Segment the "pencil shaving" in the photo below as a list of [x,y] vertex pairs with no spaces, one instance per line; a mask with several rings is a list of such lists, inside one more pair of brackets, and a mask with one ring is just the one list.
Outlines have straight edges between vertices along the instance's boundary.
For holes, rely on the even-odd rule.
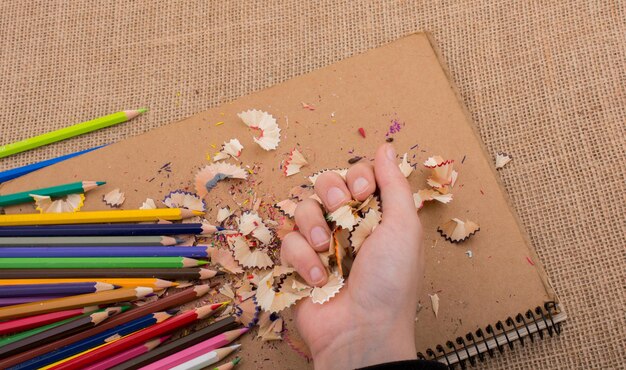
[[430,189],[423,189],[413,194],[414,203],[417,211],[423,208],[425,202],[435,200],[441,203],[447,204],[451,201],[453,197],[451,193],[446,194],[442,194],[434,190]]
[[302,167],[308,164],[308,163],[302,154],[297,149],[293,149],[290,153],[288,157],[285,161],[283,167],[283,171],[284,175],[288,177],[293,175],[299,173],[301,168]]
[[242,325],[248,328],[251,328],[257,324],[259,317],[261,311],[259,306],[256,303],[255,297],[252,297],[235,306],[235,313]]
[[125,199],[125,193],[121,192],[119,188],[117,188],[103,195],[103,200],[106,205],[113,207],[119,207],[124,203]]
[[181,190],[177,190],[170,193],[164,198],[163,202],[167,207],[172,208],[184,208],[197,211],[204,211],[206,207],[205,208],[205,203],[200,197],[195,194]]
[[138,208],[143,210],[150,209],[157,209],[156,203],[155,203],[154,199],[150,198],[147,198],[142,204],[142,205]]
[[457,175],[453,169],[454,160],[445,160],[440,156],[434,156],[427,159],[424,164],[427,168],[431,169],[431,175],[427,180],[427,184],[442,194],[447,194],[453,185],[453,183],[456,179]]
[[217,222],[220,223],[221,223],[231,216],[233,214],[229,207],[227,206],[219,209],[217,213]]
[[344,279],[337,272],[329,274],[327,283],[321,287],[314,287],[311,293],[311,297],[313,302],[319,304],[323,304],[327,302],[339,292],[344,285]]
[[219,182],[226,179],[247,179],[247,172],[243,169],[237,166],[226,163],[220,162],[206,166],[197,173],[195,177],[195,185],[196,193],[201,197],[206,196],[217,184]]
[[296,279],[293,275],[288,276],[281,285],[280,288],[275,289],[273,272],[268,272],[260,281],[258,285],[256,297],[259,305],[263,311],[272,312],[279,312],[288,307],[294,304],[299,300],[305,297],[309,296],[311,289],[302,282],[295,283]]
[[431,306],[433,311],[436,318],[438,317],[439,304],[439,300],[440,300],[437,294],[436,293],[434,294],[429,294],[429,295],[431,302]]
[[357,225],[351,233],[350,236],[350,243],[352,247],[352,251],[355,256],[360,249],[365,240],[374,230],[379,224],[381,220],[381,214],[374,209],[370,209],[365,215],[362,219],[360,219]]
[[224,142],[220,151],[213,157],[213,161],[215,162],[226,159],[231,158],[231,157],[237,159],[241,154],[243,146],[238,139],[234,138],[227,142]]
[[225,270],[233,274],[243,273],[244,271],[237,261],[235,259],[231,251],[227,249],[216,247],[212,247],[209,251],[211,264],[221,266]]
[[283,330],[283,319],[267,312],[261,312],[259,320],[258,339],[259,337],[263,341],[283,340],[281,334]]
[[219,293],[233,300],[235,299],[235,294],[230,284],[226,283],[221,286],[219,290]]
[[463,221],[459,219],[455,218],[448,221],[442,225],[437,228],[438,232],[447,240],[454,243],[459,243],[464,241],[480,230],[479,225],[469,220]]
[[512,157],[505,153],[500,152],[496,154],[495,163],[495,168],[498,169],[502,168],[512,160]]
[[328,219],[333,222],[338,226],[345,229],[350,230],[356,225],[357,220],[352,207],[349,205],[345,205],[340,207],[336,210],[328,215]]
[[286,199],[275,204],[274,207],[276,208],[282,213],[287,216],[292,218],[295,216],[295,212],[297,205],[297,203],[290,199]]
[[254,141],[267,151],[276,149],[280,141],[280,129],[275,118],[273,116],[266,112],[254,109],[242,112],[238,114],[239,118],[250,128],[260,130],[260,137],[254,137]]
[[264,223],[262,219],[255,213],[251,212],[245,212],[239,219],[238,223],[239,227],[239,231],[244,235],[251,235],[265,245],[269,244],[273,238],[272,234],[268,227]]
[[83,207],[85,198],[84,194],[70,194],[61,199],[52,200],[49,196],[42,196],[34,194],[28,194],[34,199],[36,210],[43,214],[44,213],[71,213],[79,211]]
[[273,266],[273,262],[267,253],[255,248],[255,250],[251,249],[247,241],[243,235],[234,235],[227,237],[228,244],[233,252],[235,258],[242,266],[252,268],[268,268]]
[[414,169],[408,161],[408,153],[404,153],[401,163],[399,165],[400,170],[405,177],[408,178],[411,173],[412,173]]

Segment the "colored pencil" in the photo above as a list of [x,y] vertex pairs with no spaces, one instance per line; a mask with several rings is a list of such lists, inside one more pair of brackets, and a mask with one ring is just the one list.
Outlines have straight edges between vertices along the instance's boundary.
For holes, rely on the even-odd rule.
[[[170,281],[152,278],[100,278],[99,277],[98,282],[110,284],[126,288],[135,288],[139,286],[143,286],[152,288],[156,290],[161,290],[165,288],[177,286],[178,284]],[[39,279],[35,277],[31,279],[6,279],[0,280],[0,286],[11,285],[45,284],[77,283],[90,282],[94,280],[93,278],[43,278]],[[57,271],[53,269],[43,269],[46,271]],[[13,270],[17,272],[21,270]],[[112,268],[111,271],[115,271]]]
[[115,257],[103,259],[97,258],[64,257],[62,258],[0,258],[0,269],[40,268],[48,269],[63,268],[75,268],[79,269],[100,268],[176,268],[195,267],[209,263],[207,261],[203,261],[182,257]]
[[[145,315],[185,304],[207,294],[211,287],[208,285],[199,285],[192,288],[186,289],[168,296],[135,308],[116,316],[96,327],[70,337],[55,342],[42,345],[29,351],[12,356],[6,359],[0,359],[0,369],[3,369],[20,364],[26,363],[38,356],[43,356],[54,351],[58,355],[58,348],[65,348],[85,339],[99,335],[104,332],[123,327],[132,321],[140,318]],[[43,361],[41,366],[49,364],[61,359],[66,358],[71,355],[60,354],[58,358],[48,362]],[[107,338],[116,333],[107,334],[106,332],[102,338]]]
[[116,365],[130,360],[139,356],[143,354],[148,353],[164,342],[172,336],[168,335],[162,337],[150,340],[146,342],[141,345],[137,346],[106,359],[93,364],[84,369],[86,370],[106,370]]
[[85,317],[77,319],[56,327],[28,337],[1,347],[0,348],[0,357],[6,357],[27,349],[32,346],[36,346],[43,342],[52,341],[66,337],[78,332],[88,329],[97,325],[109,317],[110,313],[108,312],[96,312]]
[[202,329],[193,332],[177,339],[164,344],[158,348],[152,351],[139,356],[133,359],[115,366],[110,370],[135,370],[141,368],[161,359],[178,352],[203,341],[210,338],[241,326],[233,315],[226,318],[215,322]]
[[112,290],[118,288],[117,286],[111,284],[98,282],[85,282],[83,283],[71,283],[49,284],[15,285],[10,285],[0,286],[0,298],[37,296],[50,295],[74,295],[92,293],[101,291]]
[[185,349],[146,366],[141,369],[144,370],[167,370],[184,363],[192,360],[206,353],[228,345],[244,333],[248,331],[248,328],[242,328],[240,329],[232,330],[213,337]]
[[202,223],[142,224],[131,223],[103,224],[95,223],[93,224],[82,224],[19,226],[7,226],[0,228],[0,236],[10,237],[27,236],[119,236],[145,236],[178,235],[190,234],[194,235],[211,234],[224,229],[220,227]]
[[23,166],[0,172],[0,183],[2,183],[22,176],[40,169],[66,160],[101,148],[107,145],[102,145],[80,151],[57,157]]
[[152,338],[160,336],[189,325],[214,313],[218,308],[222,307],[222,304],[212,304],[193,309],[165,321],[113,342],[108,345],[87,353],[51,368],[57,370],[82,369],[88,365],[101,360],[142,343]]
[[67,295],[47,295],[43,296],[21,297],[16,297],[0,298],[0,307],[12,306],[30,303],[34,303],[48,300],[61,298],[69,296]]
[[211,247],[189,246],[82,246],[75,246],[71,247],[4,247],[0,248],[0,258],[77,258],[100,257],[176,257],[199,258],[208,258]]
[[37,236],[35,237],[0,237],[0,248],[5,247],[61,247],[84,246],[150,246],[154,245],[167,246],[174,245],[183,241],[183,239],[169,236],[61,236],[43,237]]
[[167,220],[179,220],[195,216],[200,216],[205,213],[186,209],[168,208],[166,209],[149,209],[97,211],[90,211],[70,213],[17,214],[0,215],[0,226],[13,226],[65,224],[101,223],[104,222],[137,222]]
[[0,335],[4,335],[12,333],[21,332],[34,328],[43,326],[81,315],[85,313],[90,313],[97,310],[98,306],[88,306],[88,307],[55,312],[33,316],[25,318],[12,320],[3,322],[0,322]]
[[[171,317],[171,314],[164,312],[158,312],[140,316],[123,324],[110,327],[104,330],[105,325],[109,326],[112,321],[125,315],[131,314],[134,310],[131,310],[121,315],[118,315],[100,325],[73,336],[48,344],[39,347],[27,352],[24,352],[6,359],[0,360],[0,368],[6,368],[13,365],[13,369],[37,369],[65,359],[93,348],[110,342],[111,338],[124,337],[165,321]],[[84,334],[97,331],[97,333],[89,335]],[[46,352],[41,352],[42,347],[46,349]],[[16,361],[16,359],[27,359],[20,361]],[[68,345],[63,344],[69,341]]]
[[81,182],[76,182],[50,187],[30,190],[22,192],[4,195],[0,195],[0,206],[6,206],[34,202],[32,195],[59,197],[71,194],[81,194],[105,184],[105,182],[93,181],[83,181]]
[[219,362],[241,346],[240,344],[235,345],[223,348],[217,349],[207,353],[205,353],[191,360],[172,368],[167,368],[173,370],[199,370],[203,369],[212,364]]
[[[0,347],[23,339],[57,327],[73,321],[87,316],[92,313],[86,313],[81,315],[69,318],[56,322],[52,323],[39,327],[34,328],[26,331],[14,334],[0,339]],[[111,307],[104,309],[99,309],[95,312],[107,312],[113,315],[118,313],[123,312],[130,308],[130,305],[122,305],[124,306]]]
[[108,291],[80,295],[48,300],[41,302],[28,303],[0,308],[0,320],[5,320],[64,310],[100,304],[104,304],[125,301],[130,301],[145,297],[147,295],[153,293],[154,289],[145,287],[139,287],[135,288],[124,288]]
[[212,369],[213,370],[232,370],[241,360],[241,358],[237,357],[231,361],[225,363],[219,366]]
[[[88,278],[99,281],[106,282],[99,278],[158,278],[172,280],[202,280],[211,278],[222,273],[217,271],[203,268],[165,269],[146,269],[142,268],[138,269],[131,269],[10,269],[0,270],[0,285],[4,284],[1,279],[23,279]],[[150,286],[152,285],[138,284],[144,286]]]
[[90,132],[104,128],[130,120],[145,112],[145,108],[135,110],[129,110],[118,112],[91,120],[46,133],[16,142],[0,146],[0,158],[6,157],[11,155],[29,150]]

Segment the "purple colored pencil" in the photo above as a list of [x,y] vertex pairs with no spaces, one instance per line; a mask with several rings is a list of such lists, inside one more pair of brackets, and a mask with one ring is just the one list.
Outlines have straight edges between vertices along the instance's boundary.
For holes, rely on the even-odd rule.
[[194,234],[192,235],[209,234],[223,229],[222,227],[199,223],[145,224],[121,223],[119,224],[94,224],[60,225],[24,226],[9,226],[0,228],[0,236],[5,237],[34,236],[154,236]]
[[112,284],[96,282],[92,282],[67,283],[39,284],[9,285],[0,286],[0,298],[7,298],[30,297],[34,298],[40,296],[64,296],[86,294],[115,289],[120,287]]
[[69,295],[57,295],[53,296],[42,296],[24,297],[4,298],[0,298],[0,307],[15,305],[34,302],[47,300],[59,298],[64,297]]

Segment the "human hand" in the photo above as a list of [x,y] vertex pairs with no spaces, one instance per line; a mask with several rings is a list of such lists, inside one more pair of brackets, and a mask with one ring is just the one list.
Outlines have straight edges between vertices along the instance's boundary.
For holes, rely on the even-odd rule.
[[[408,182],[399,170],[395,151],[389,143],[378,148],[373,167],[366,163],[358,163],[349,169],[345,182],[337,173],[327,172],[319,176],[315,185],[316,193],[330,213],[353,199],[363,201],[379,187],[383,211],[381,223],[364,242],[353,264],[346,284],[337,295],[323,305],[313,303],[310,299],[300,302],[295,309],[296,326],[312,353],[315,367],[321,369],[352,369],[386,362],[415,359],[414,322],[418,301],[418,292],[423,274],[422,230]],[[310,198],[299,203],[295,213],[295,220],[299,230],[289,233],[282,242],[281,257],[283,264],[291,266],[312,286],[324,286],[328,277],[321,261],[316,253],[329,250],[330,231],[320,205]]]

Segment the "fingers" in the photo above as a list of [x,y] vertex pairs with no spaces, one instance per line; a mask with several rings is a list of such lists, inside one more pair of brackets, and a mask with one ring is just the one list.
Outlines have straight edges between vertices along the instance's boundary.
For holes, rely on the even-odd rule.
[[321,261],[306,239],[298,232],[292,232],[287,234],[282,243],[281,252],[281,260],[283,265],[294,267],[300,276],[304,278],[309,285],[314,286],[321,286],[325,284],[327,280],[326,273]]
[[396,153],[392,145],[386,144],[378,148],[375,157],[375,176],[377,184],[380,190],[383,210],[382,224],[394,225],[403,224],[408,227],[413,226],[406,222],[415,222],[419,224],[419,220],[415,208],[412,193],[408,182],[399,169],[396,157]]
[[376,187],[376,183],[373,168],[369,163],[358,163],[349,169],[346,176],[346,180],[352,196],[355,200],[362,201],[374,193]]
[[311,246],[318,252],[326,251],[329,247],[330,235],[330,230],[324,216],[321,208],[318,202],[312,199],[306,199],[301,202],[298,205],[295,212],[295,220],[300,232],[306,239]]
[[338,174],[329,170],[328,172],[322,173],[317,179],[315,183],[315,189],[316,193],[321,200],[328,211],[331,212],[350,201],[351,197],[350,193],[342,177]]

